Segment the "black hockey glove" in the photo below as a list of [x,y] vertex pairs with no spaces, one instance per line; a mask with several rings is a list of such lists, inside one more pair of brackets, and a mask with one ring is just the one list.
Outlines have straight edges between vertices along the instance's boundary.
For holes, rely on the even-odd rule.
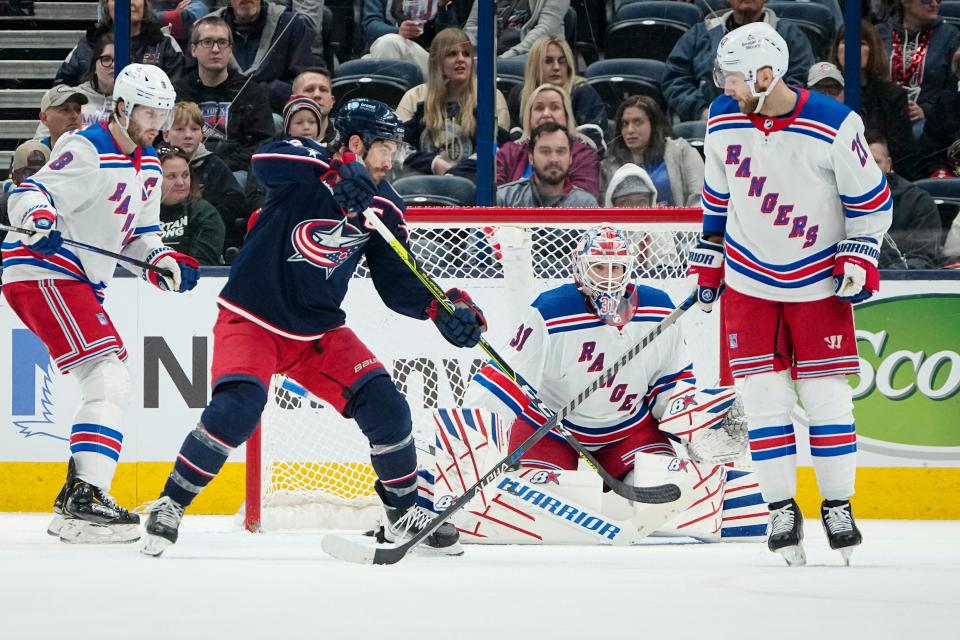
[[377,189],[365,166],[361,160],[344,163],[339,160],[332,160],[330,169],[338,173],[338,178],[333,188],[333,195],[338,205],[349,215],[356,215],[361,213],[371,205]]
[[437,326],[440,332],[448,342],[459,347],[473,347],[479,342],[481,334],[488,328],[483,313],[475,304],[467,293],[457,288],[452,288],[446,292],[447,296],[453,304],[455,308],[453,315],[445,310],[437,300],[432,301],[425,310],[427,315]]

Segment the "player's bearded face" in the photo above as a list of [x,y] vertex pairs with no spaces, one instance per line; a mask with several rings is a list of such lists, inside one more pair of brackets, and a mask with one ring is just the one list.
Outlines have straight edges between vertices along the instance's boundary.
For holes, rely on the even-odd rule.
[[747,114],[755,112],[759,104],[759,98],[753,95],[750,87],[742,73],[738,72],[727,72],[717,71],[715,79],[718,86],[723,89],[724,93],[737,101],[741,112]]
[[365,165],[371,177],[375,183],[378,183],[392,170],[394,157],[398,149],[397,143],[393,141],[380,140],[373,143],[364,158]]
[[144,147],[151,145],[161,131],[166,127],[170,111],[166,109],[160,109],[138,105],[133,109],[128,122],[127,133],[131,140],[139,146]]

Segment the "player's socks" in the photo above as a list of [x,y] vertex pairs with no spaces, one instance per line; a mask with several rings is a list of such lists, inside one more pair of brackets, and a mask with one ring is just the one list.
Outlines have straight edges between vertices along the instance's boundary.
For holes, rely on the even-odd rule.
[[117,504],[113,497],[105,490],[76,477],[65,495],[63,507],[64,522],[60,530],[60,539],[65,542],[78,543],[98,543],[133,542],[139,538],[139,517]]
[[803,518],[797,503],[792,499],[770,503],[768,506],[770,514],[767,545],[770,550],[783,556],[789,566],[801,566],[807,563],[802,545],[803,535]]
[[[436,516],[430,511],[418,506],[402,508],[392,507],[386,501],[389,497],[378,480],[375,487],[378,494],[384,502],[385,521],[381,522],[375,533],[378,542],[402,542],[420,532]],[[419,549],[442,555],[463,555],[463,550],[459,543],[459,533],[453,524],[445,522],[426,538]]]
[[821,507],[821,520],[831,548],[840,551],[847,566],[850,562],[850,557],[854,547],[862,543],[862,536],[853,517],[852,506],[848,500],[823,500]]
[[161,555],[166,548],[177,541],[179,526],[184,514],[184,508],[170,497],[165,495],[151,504],[145,527],[145,533],[140,550],[143,554],[156,557]]
[[47,531],[49,535],[59,536],[64,522],[63,508],[68,490],[72,484],[76,474],[76,464],[72,455],[69,460],[67,474],[65,482],[57,496],[53,505],[54,516],[48,526]]
[[234,448],[223,440],[211,434],[203,424],[199,424],[184,440],[172,471],[163,489],[162,496],[168,496],[185,509],[193,500],[219,472]]

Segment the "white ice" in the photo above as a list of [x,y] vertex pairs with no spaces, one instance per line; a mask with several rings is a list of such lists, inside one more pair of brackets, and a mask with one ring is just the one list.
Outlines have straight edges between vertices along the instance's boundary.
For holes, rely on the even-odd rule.
[[960,638],[960,522],[861,521],[865,542],[853,556],[853,567],[843,567],[838,553],[829,550],[818,522],[806,522],[807,568],[789,568],[761,544],[651,544],[631,548],[513,547],[469,547],[461,558],[408,557],[394,566],[356,566],[333,560],[320,551],[318,532],[250,534],[238,530],[230,517],[186,516],[179,542],[158,559],[140,556],[135,545],[87,547],[67,545],[44,534],[47,516],[4,514],[0,516],[0,639],[13,640],[41,638],[286,639],[482,639],[487,640],[593,638],[811,639]]

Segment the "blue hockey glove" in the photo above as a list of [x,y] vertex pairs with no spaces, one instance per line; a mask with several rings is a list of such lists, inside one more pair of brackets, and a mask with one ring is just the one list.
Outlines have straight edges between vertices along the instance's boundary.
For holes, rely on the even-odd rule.
[[165,276],[153,271],[147,272],[147,277],[150,282],[162,290],[168,290],[178,292],[184,292],[192,290],[197,284],[199,277],[199,262],[191,256],[182,253],[167,251],[150,262],[171,272],[171,276]]
[[433,300],[427,307],[425,311],[427,316],[436,324],[439,330],[446,340],[457,347],[473,347],[479,342],[481,333],[488,328],[483,313],[475,304],[467,293],[457,288],[452,288],[445,293],[455,307],[454,314],[450,313],[443,308],[437,300]]
[[377,192],[377,188],[362,161],[358,160],[346,164],[336,159],[331,162],[331,170],[336,171],[339,177],[333,187],[333,195],[338,205],[350,215],[360,214],[370,206]]
[[32,253],[41,258],[50,257],[62,246],[63,240],[60,231],[55,229],[56,217],[52,212],[45,209],[37,209],[27,214],[22,225],[24,229],[32,231],[23,241],[24,246]]

